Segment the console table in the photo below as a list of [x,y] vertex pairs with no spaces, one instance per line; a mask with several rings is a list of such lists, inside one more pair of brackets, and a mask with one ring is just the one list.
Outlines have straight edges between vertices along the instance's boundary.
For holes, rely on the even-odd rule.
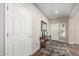
[[40,41],[40,48],[44,48],[45,50],[46,46],[46,45],[49,40],[47,37],[43,37],[43,39],[41,36]]

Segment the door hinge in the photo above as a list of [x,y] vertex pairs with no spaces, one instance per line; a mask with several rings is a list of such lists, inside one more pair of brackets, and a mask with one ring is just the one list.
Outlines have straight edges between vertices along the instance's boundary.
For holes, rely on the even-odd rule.
[[8,7],[7,5],[7,9],[8,11]]
[[7,34],[7,38],[9,36],[8,32]]

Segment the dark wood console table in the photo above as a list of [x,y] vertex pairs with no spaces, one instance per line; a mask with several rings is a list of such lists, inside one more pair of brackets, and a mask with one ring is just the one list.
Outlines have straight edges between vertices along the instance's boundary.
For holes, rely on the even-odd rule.
[[50,40],[46,37],[42,38],[40,38],[40,48],[44,48],[45,50],[46,46],[46,42]]

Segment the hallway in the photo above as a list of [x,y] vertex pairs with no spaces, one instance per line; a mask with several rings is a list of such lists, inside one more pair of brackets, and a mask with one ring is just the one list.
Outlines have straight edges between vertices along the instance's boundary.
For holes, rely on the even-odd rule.
[[79,56],[79,26],[78,28],[79,22],[79,3],[0,3],[0,17],[1,15],[0,20],[0,56]]

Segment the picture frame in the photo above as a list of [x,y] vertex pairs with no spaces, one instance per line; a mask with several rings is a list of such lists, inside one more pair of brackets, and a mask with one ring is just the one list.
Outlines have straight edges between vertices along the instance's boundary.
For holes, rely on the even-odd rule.
[[47,23],[43,21],[41,21],[41,31],[47,31]]
[[65,23],[61,23],[60,26],[60,35],[61,37],[65,37],[66,35],[65,29],[66,25]]

